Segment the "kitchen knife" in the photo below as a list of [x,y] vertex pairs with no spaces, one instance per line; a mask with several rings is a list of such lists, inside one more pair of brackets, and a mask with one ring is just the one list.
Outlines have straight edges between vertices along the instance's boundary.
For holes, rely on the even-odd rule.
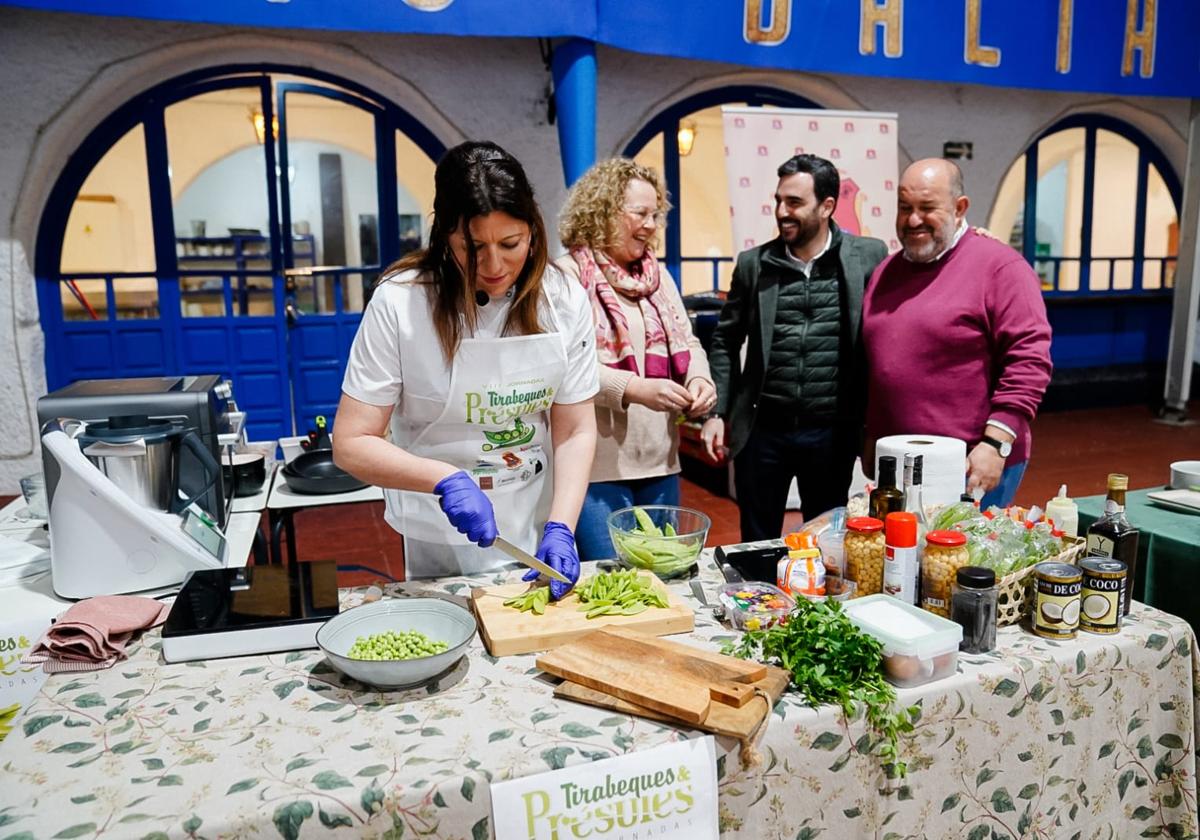
[[493,545],[521,564],[533,569],[554,580],[570,585],[571,581],[564,575],[549,565],[524,551],[501,537],[497,537]]

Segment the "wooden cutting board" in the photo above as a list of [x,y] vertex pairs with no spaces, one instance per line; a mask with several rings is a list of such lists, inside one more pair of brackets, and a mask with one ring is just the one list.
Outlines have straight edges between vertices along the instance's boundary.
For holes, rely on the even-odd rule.
[[765,674],[765,667],[706,651],[695,651],[687,646],[634,633],[599,630],[544,654],[537,659],[538,667],[551,674],[692,724],[705,720],[713,703],[738,707],[745,706],[755,695],[755,688],[745,680]]
[[584,612],[579,611],[580,602],[574,591],[559,602],[551,603],[542,616],[503,606],[504,601],[528,590],[531,584],[517,583],[494,587],[483,587],[472,590],[471,603],[479,624],[480,634],[489,652],[498,657],[553,649],[578,639],[599,628],[614,627],[632,630],[651,635],[662,635],[690,632],[694,627],[694,611],[679,597],[669,592],[661,581],[648,571],[641,575],[666,594],[669,604],[667,608],[650,608],[635,616],[603,616],[588,620]]
[[[705,720],[693,725],[697,728],[717,734],[735,737],[744,742],[753,738],[763,720],[786,689],[790,676],[787,671],[773,666],[764,666],[767,675],[752,685],[763,690],[770,698],[770,705],[760,696],[740,708],[720,703],[712,703]],[[678,724],[687,723],[669,715],[613,696],[604,692],[564,680],[554,691],[554,696],[657,721]]]

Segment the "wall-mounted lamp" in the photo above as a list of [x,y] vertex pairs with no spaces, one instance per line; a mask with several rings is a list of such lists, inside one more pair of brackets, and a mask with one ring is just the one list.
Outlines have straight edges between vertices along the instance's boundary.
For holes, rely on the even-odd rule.
[[697,128],[695,122],[688,120],[684,120],[680,122],[677,134],[677,143],[680,156],[686,156],[690,154],[693,148],[697,132]]
[[943,158],[948,159],[964,159],[971,160],[973,157],[973,142],[967,141],[946,141],[943,145]]
[[[249,116],[257,142],[261,145],[265,143],[265,118],[263,112],[257,108],[251,108]],[[279,126],[278,117],[273,115],[272,120],[272,139],[277,139]]]

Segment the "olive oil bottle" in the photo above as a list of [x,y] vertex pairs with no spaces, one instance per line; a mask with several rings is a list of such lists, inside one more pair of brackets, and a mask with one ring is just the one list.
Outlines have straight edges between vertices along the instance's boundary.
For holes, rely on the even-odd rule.
[[869,503],[869,516],[885,522],[888,513],[904,511],[904,494],[897,486],[896,478],[897,470],[897,459],[893,456],[879,456],[878,463],[878,484],[870,494]]
[[1128,488],[1128,476],[1114,473],[1108,475],[1108,489],[1104,514],[1089,527],[1087,535],[1086,555],[1118,560],[1126,564],[1128,584],[1125,588],[1123,614],[1128,615],[1136,572],[1139,536],[1139,530],[1129,522],[1125,514],[1126,492]]

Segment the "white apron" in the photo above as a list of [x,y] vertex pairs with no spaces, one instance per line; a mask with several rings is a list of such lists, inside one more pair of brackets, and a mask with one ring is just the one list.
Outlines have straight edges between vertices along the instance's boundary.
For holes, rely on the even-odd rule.
[[[462,340],[451,369],[447,399],[438,414],[436,400],[403,397],[392,418],[393,443],[413,454],[446,462],[466,471],[481,487],[493,504],[499,535],[534,554],[550,510],[553,493],[552,456],[549,434],[549,410],[566,372],[566,355],[559,332],[538,335]],[[406,576],[410,578],[471,574],[497,569],[511,562],[499,549],[478,547],[450,525],[435,494],[398,490],[385,490],[386,521],[404,536]],[[429,351],[437,352],[435,337]]]

